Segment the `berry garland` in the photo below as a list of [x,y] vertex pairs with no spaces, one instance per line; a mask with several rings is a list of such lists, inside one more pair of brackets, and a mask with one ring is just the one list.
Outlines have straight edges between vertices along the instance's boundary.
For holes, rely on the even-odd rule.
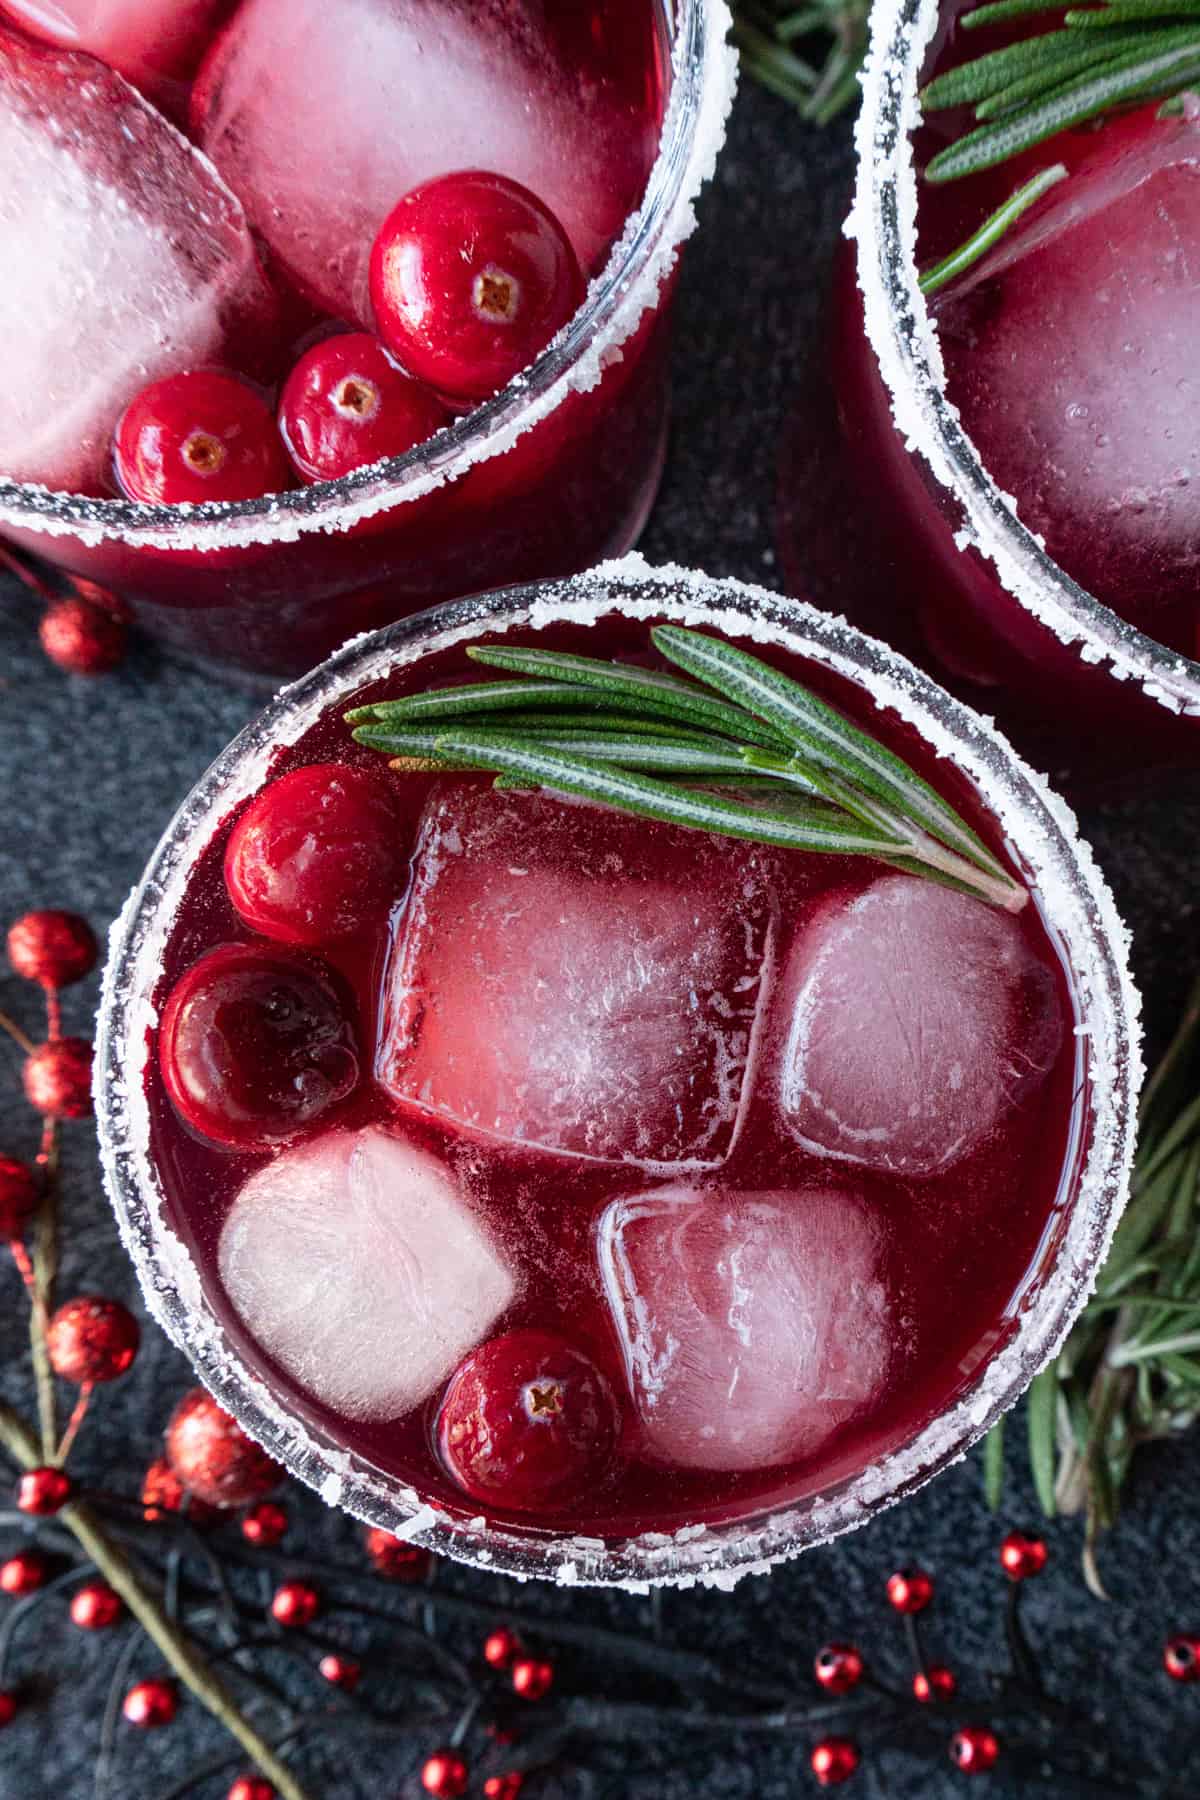
[[[165,1426],[164,1448],[132,1495],[86,1487],[67,1466],[96,1390],[123,1377],[139,1353],[139,1324],[122,1302],[85,1294],[54,1306],[60,1121],[87,1113],[88,1044],[63,1035],[60,990],[90,972],[97,946],[85,922],[70,913],[35,912],[16,922],[7,941],[13,969],[44,992],[47,1036],[40,1046],[2,1012],[0,1025],[23,1055],[26,1093],[43,1122],[34,1162],[0,1155],[0,1229],[28,1298],[37,1426],[0,1403],[0,1453],[15,1463],[0,1527],[20,1537],[0,1554],[0,1730],[17,1729],[34,1706],[26,1658],[30,1624],[47,1614],[80,1631],[114,1635],[110,1694],[96,1744],[96,1800],[116,1793],[123,1737],[163,1732],[188,1702],[208,1707],[231,1741],[155,1797],[178,1800],[218,1780],[228,1800],[317,1800],[318,1791],[343,1793],[347,1758],[369,1735],[416,1759],[415,1775],[430,1800],[534,1800],[578,1776],[607,1778],[614,1800],[642,1764],[668,1757],[700,1787],[707,1758],[724,1741],[751,1734],[793,1742],[815,1789],[844,1786],[885,1745],[948,1758],[964,1777],[1005,1770],[1015,1792],[1035,1774],[1111,1800],[1165,1800],[1194,1791],[1186,1757],[1164,1770],[1113,1745],[1096,1718],[1055,1698],[1023,1623],[1023,1593],[1048,1562],[1044,1540],[1013,1530],[998,1545],[997,1579],[1007,1578],[1007,1668],[971,1691],[926,1645],[936,1585],[922,1568],[894,1570],[880,1590],[904,1647],[873,1656],[849,1641],[817,1647],[809,1671],[760,1674],[664,1640],[658,1601],[645,1634],[596,1628],[566,1616],[551,1623],[444,1585],[439,1559],[377,1527],[364,1531],[358,1560],[319,1565],[295,1554],[287,1507],[273,1495],[283,1473],[200,1388],[183,1395]],[[1164,1682],[1200,1688],[1200,1634],[1175,1633],[1163,1647]],[[342,1771],[324,1791],[303,1784],[296,1765],[319,1747]],[[74,1406],[60,1435],[58,1383],[75,1390]],[[30,1083],[29,1063],[54,1072]]]

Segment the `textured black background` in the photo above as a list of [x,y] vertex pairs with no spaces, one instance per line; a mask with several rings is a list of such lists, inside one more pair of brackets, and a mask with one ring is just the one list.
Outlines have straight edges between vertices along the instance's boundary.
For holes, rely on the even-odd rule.
[[[845,127],[818,135],[766,94],[743,91],[716,186],[702,202],[702,229],[687,259],[678,324],[674,439],[665,484],[642,549],[653,559],[672,558],[772,584],[776,450],[805,359],[820,335],[820,292],[844,206],[851,156]],[[91,684],[66,679],[41,659],[21,592],[4,585],[0,621],[1,921],[35,904],[69,904],[106,928],[185,789],[254,709],[247,695],[139,649],[116,676]],[[1010,1479],[1002,1525],[983,1509],[975,1457],[858,1535],[727,1594],[666,1595],[661,1612],[668,1637],[796,1675],[798,1697],[813,1691],[806,1660],[825,1637],[855,1638],[880,1665],[901,1666],[899,1632],[882,1599],[882,1581],[899,1560],[920,1558],[940,1581],[930,1641],[976,1693],[1002,1654],[1002,1587],[994,1550],[1004,1525],[1032,1521],[1036,1509],[1009,1429]],[[1028,1612],[1058,1692],[1093,1709],[1131,1757],[1150,1746],[1179,1772],[1200,1733],[1200,1689],[1177,1690],[1160,1673],[1160,1644],[1169,1628],[1200,1628],[1200,1439],[1143,1455],[1124,1520],[1102,1556],[1111,1604],[1089,1598],[1078,1577],[1076,1525],[1050,1525],[1053,1565],[1030,1590]],[[1160,1044],[1200,957],[1194,896],[1200,864],[1200,779],[1189,775],[1088,807],[1083,818],[1136,935],[1135,968],[1146,995],[1151,1050]],[[54,1601],[24,1641],[17,1668],[44,1671],[38,1704],[0,1739],[2,1800],[85,1800],[114,1642],[72,1631]],[[152,1329],[133,1374],[99,1401],[79,1459],[83,1473],[132,1490],[188,1371]],[[704,1794],[727,1800],[786,1800],[813,1790],[804,1738],[727,1742],[690,1772],[634,1774],[603,1792],[666,1800]],[[132,1297],[132,1285],[101,1191],[89,1127],[69,1129],[64,1294],[82,1287]],[[223,1740],[196,1706],[187,1706],[169,1732],[121,1742],[114,1795],[150,1800]],[[318,1753],[305,1768],[320,1798],[417,1796],[416,1766],[430,1744],[414,1737],[384,1751],[358,1745],[349,1760]],[[874,1747],[849,1792],[901,1799],[972,1791],[933,1741],[919,1753]],[[0,1267],[0,1392],[28,1405],[24,1312],[14,1272]],[[636,1598],[524,1591],[520,1603],[553,1616],[591,1617],[642,1630],[649,1606]],[[354,1554],[354,1528],[310,1497],[293,1493],[294,1537],[316,1554]],[[17,1101],[18,1058],[0,1044],[0,1148],[26,1155],[32,1148],[31,1117]],[[998,1796],[1084,1792],[1062,1779],[997,1771],[980,1790]],[[0,1003],[34,1026],[31,992],[4,973]],[[575,1777],[553,1777],[527,1789],[533,1800],[585,1793]],[[505,1584],[451,1570],[448,1583],[504,1601]],[[69,1024],[86,1031],[95,984],[69,995]],[[225,1794],[230,1773],[195,1790],[200,1800]]]

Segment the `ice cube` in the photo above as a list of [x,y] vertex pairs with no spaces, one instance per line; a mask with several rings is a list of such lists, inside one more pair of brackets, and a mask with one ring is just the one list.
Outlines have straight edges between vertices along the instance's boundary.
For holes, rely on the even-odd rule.
[[3,0],[3,9],[33,35],[64,47],[88,52],[140,85],[183,74],[201,48],[203,39],[226,0]]
[[812,1455],[880,1393],[888,1373],[892,1333],[889,1299],[881,1272],[882,1231],[855,1196],[819,1187],[783,1192],[746,1192],[679,1185],[612,1201],[599,1221],[598,1254],[603,1284],[625,1357],[628,1378],[650,1458],[672,1466],[727,1471],[767,1468]]
[[1160,123],[1151,108],[1126,120],[1109,121],[1100,135],[1079,134],[1086,153],[1066,141],[1079,165],[1030,219],[938,311],[950,391],[990,473],[1016,499],[1020,516],[1078,581],[1160,637],[1179,630],[1192,648],[1200,567],[1200,117]]
[[452,171],[481,167],[521,181],[557,214],[587,271],[595,267],[642,195],[654,151],[654,120],[613,84],[566,57],[537,8],[475,0],[248,0],[201,72],[193,111],[200,141],[244,203],[250,219],[290,277],[326,312],[371,327],[366,270],[373,238],[396,201],[418,183]]
[[262,1348],[317,1401],[358,1422],[394,1420],[424,1400],[487,1333],[515,1296],[514,1274],[445,1169],[433,1156],[381,1128],[356,1131],[336,1130],[280,1155],[246,1180],[224,1224],[219,1245],[219,1270],[233,1308]]
[[924,1176],[948,1167],[978,1146],[1008,1110],[1053,1062],[1061,1039],[1061,1022],[1052,973],[1030,950],[1014,917],[914,876],[896,875],[879,879],[852,901],[835,903],[819,914],[797,940],[781,983],[780,1002],[786,1022],[779,1095],[786,1126],[809,1149],[895,1174]]
[[387,971],[376,1075],[394,1099],[475,1136],[571,1156],[673,1168],[718,1166],[730,1151],[748,1092],[773,935],[771,904],[759,856],[729,842],[532,794],[501,795],[457,781],[434,792],[422,822],[411,887]]
[[84,55],[35,46],[0,28],[0,332],[6,374],[0,389],[0,471],[63,490],[100,491],[105,487],[111,432],[128,399],[150,379],[217,356],[229,331],[268,309],[268,296],[242,210],[204,158],[121,78]]

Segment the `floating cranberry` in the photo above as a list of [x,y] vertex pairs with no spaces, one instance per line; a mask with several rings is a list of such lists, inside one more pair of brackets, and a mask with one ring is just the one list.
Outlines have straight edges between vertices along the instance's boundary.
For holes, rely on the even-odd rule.
[[999,1756],[999,1741],[992,1731],[984,1727],[969,1726],[955,1733],[950,1742],[949,1749],[950,1760],[963,1772],[971,1774],[985,1773],[995,1766]]
[[159,1039],[160,1066],[169,1095],[186,1123],[207,1139],[240,1149],[263,1149],[288,1142],[349,1094],[358,1081],[359,1063],[348,998],[331,970],[316,959],[269,945],[222,946],[200,959],[178,982],[165,1007]]
[[422,1785],[433,1800],[458,1800],[466,1791],[468,1783],[468,1770],[464,1759],[453,1750],[438,1750],[426,1760],[422,1768],[420,1777]]
[[165,1441],[168,1463],[184,1488],[212,1507],[225,1508],[247,1504],[262,1497],[281,1480],[283,1471],[202,1388],[192,1389],[181,1399],[168,1422]]
[[533,1702],[543,1698],[553,1685],[555,1672],[553,1664],[545,1659],[522,1657],[513,1663],[511,1670],[511,1679],[514,1692],[521,1698]]
[[121,1302],[96,1296],[78,1296],[59,1307],[48,1324],[46,1341],[50,1365],[60,1377],[78,1384],[101,1384],[117,1379],[132,1366],[141,1337],[136,1319]]
[[126,1694],[122,1709],[126,1722],[142,1729],[155,1729],[170,1723],[175,1717],[178,1707],[178,1695],[173,1683],[163,1677],[138,1682]]
[[459,1366],[446,1391],[436,1429],[442,1458],[455,1480],[472,1498],[535,1511],[551,1502],[577,1497],[602,1479],[611,1464],[617,1439],[617,1411],[610,1387],[591,1360],[559,1336],[538,1330],[520,1330],[495,1338],[468,1356]]
[[904,1569],[890,1576],[887,1583],[887,1596],[891,1605],[900,1613],[911,1615],[924,1611],[933,1599],[933,1581],[925,1571],[918,1569]]
[[483,1656],[489,1666],[498,1669],[507,1669],[521,1652],[522,1648],[521,1642],[515,1633],[506,1628],[498,1628],[487,1636],[483,1645]]
[[328,1653],[322,1657],[318,1666],[320,1674],[327,1682],[348,1692],[354,1692],[361,1678],[361,1665],[353,1659],[336,1653]]
[[228,1789],[227,1800],[276,1800],[276,1789],[263,1778],[251,1775],[240,1775]]
[[915,1698],[923,1704],[948,1700],[953,1697],[957,1689],[956,1677],[950,1669],[941,1665],[932,1665],[914,1674],[912,1685]]
[[445,410],[433,394],[394,363],[376,337],[358,331],[331,337],[313,346],[301,357],[287,378],[279,403],[279,427],[294,467],[305,482],[337,479],[357,468],[403,454],[433,435],[446,421]]
[[1048,1561],[1048,1550],[1044,1540],[1014,1531],[1008,1534],[1001,1543],[998,1554],[1001,1565],[1012,1581],[1021,1581],[1041,1573]]
[[63,598],[48,606],[38,626],[39,641],[47,658],[65,672],[87,677],[95,677],[111,672],[124,659],[127,643],[127,629],[124,619],[111,609],[76,595]]
[[0,1731],[13,1723],[19,1709],[17,1698],[10,1690],[0,1690]]
[[857,1746],[849,1739],[838,1737],[827,1737],[814,1746],[810,1756],[810,1764],[819,1786],[828,1787],[840,1785],[849,1779],[859,1767],[860,1756]]
[[376,1572],[386,1578],[410,1584],[423,1580],[428,1573],[433,1560],[430,1551],[403,1540],[382,1528],[370,1527],[364,1531],[364,1546]]
[[197,370],[181,372],[150,384],[131,401],[118,424],[114,444],[114,468],[122,489],[133,500],[163,504],[247,501],[289,486],[289,468],[272,413],[262,399],[242,381],[224,374]]
[[298,1580],[293,1580],[282,1584],[274,1593],[270,1606],[272,1616],[278,1624],[289,1629],[304,1628],[315,1620],[321,1609],[321,1600],[317,1589],[310,1583]]
[[352,933],[392,903],[398,889],[403,857],[400,823],[388,787],[378,776],[337,762],[299,768],[268,784],[241,816],[228,839],[224,867],[227,890],[238,913],[252,928],[275,940],[309,946]]
[[583,295],[583,281],[572,246],[557,219],[529,190],[502,176],[478,170],[445,175],[414,189],[399,202],[381,228],[371,253],[370,288],[377,326],[388,347],[411,373],[454,401],[473,403],[487,398],[529,365],[573,314]]
[[283,1507],[274,1502],[263,1500],[251,1508],[241,1520],[242,1534],[249,1543],[259,1547],[272,1547],[280,1543],[288,1528],[288,1516]]
[[36,1175],[30,1166],[14,1158],[0,1155],[0,1244],[21,1237],[38,1206],[40,1195]]
[[30,1515],[46,1517],[56,1515],[72,1497],[73,1484],[70,1478],[62,1469],[52,1466],[40,1466],[26,1471],[20,1476],[17,1488],[16,1502],[18,1509]]
[[1187,1683],[1200,1681],[1200,1637],[1187,1634],[1177,1634],[1168,1640],[1163,1649],[1163,1665],[1168,1675],[1174,1680]]
[[81,1629],[92,1631],[110,1628],[122,1617],[123,1604],[118,1594],[106,1583],[98,1581],[89,1583],[79,1589],[72,1598],[70,1605],[70,1616],[74,1624]]
[[0,1565],[0,1591],[14,1597],[21,1597],[33,1593],[43,1586],[49,1575],[49,1566],[45,1558],[36,1550],[17,1552]]
[[27,1101],[43,1116],[56,1119],[82,1119],[92,1114],[92,1074],[93,1048],[90,1042],[76,1037],[62,1037],[43,1044],[26,1058],[23,1069],[23,1084]]
[[829,1644],[819,1650],[814,1660],[814,1673],[816,1681],[826,1692],[837,1695],[848,1693],[861,1681],[864,1671],[864,1663],[860,1652],[853,1645]]
[[29,912],[17,920],[8,932],[7,945],[10,962],[17,974],[48,989],[56,990],[80,980],[91,971],[97,961],[98,949],[96,937],[87,921],[75,913],[53,909]]

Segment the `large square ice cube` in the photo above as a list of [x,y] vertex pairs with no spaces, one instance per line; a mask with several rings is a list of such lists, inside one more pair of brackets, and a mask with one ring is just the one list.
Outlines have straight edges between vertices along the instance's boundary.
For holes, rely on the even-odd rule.
[[889,1365],[892,1322],[881,1267],[882,1233],[864,1205],[853,1195],[822,1189],[762,1193],[675,1186],[616,1200],[603,1212],[598,1231],[598,1260],[649,1457],[661,1463],[704,1470],[751,1471],[810,1456],[882,1391]]
[[668,1168],[718,1166],[730,1151],[748,1093],[773,934],[771,905],[759,856],[727,841],[530,794],[505,795],[457,781],[436,789],[423,818],[411,887],[387,970],[376,1074],[395,1100],[472,1134],[522,1147],[611,1162],[628,1161]]
[[356,1132],[338,1129],[280,1155],[246,1180],[226,1220],[219,1243],[220,1275],[236,1312],[264,1350],[316,1399],[348,1418],[365,1422],[395,1419],[420,1403],[448,1376],[465,1353],[483,1340],[515,1295],[516,1281],[506,1261],[439,1161],[398,1136],[371,1126]]

